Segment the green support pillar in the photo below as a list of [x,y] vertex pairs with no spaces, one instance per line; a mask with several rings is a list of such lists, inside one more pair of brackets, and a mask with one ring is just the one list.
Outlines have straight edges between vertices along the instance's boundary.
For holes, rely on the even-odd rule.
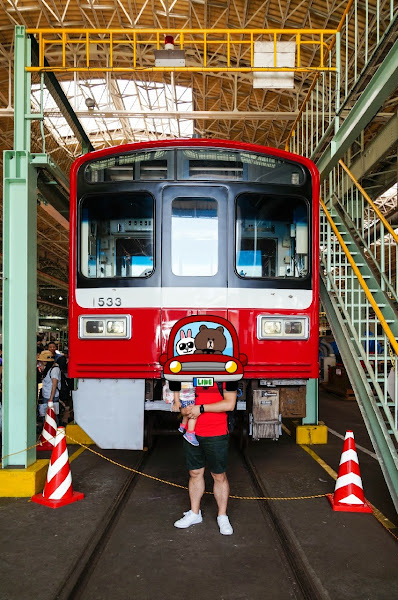
[[307,383],[306,396],[306,417],[302,421],[303,425],[306,424],[318,425],[318,379],[309,379]]
[[30,112],[31,79],[24,66],[30,66],[30,44],[23,27],[17,26],[15,32],[14,109],[14,150],[4,152],[3,247],[3,441],[2,456],[13,455],[3,460],[2,467],[29,467],[36,459],[36,449],[25,450],[34,444],[36,440],[36,342],[37,270],[37,204],[36,197],[37,175],[30,152],[30,119],[26,117]]
[[296,443],[302,445],[325,444],[327,443],[327,426],[322,423],[318,423],[318,379],[309,379],[306,388],[306,417],[302,419],[302,425],[297,426],[295,431],[296,437]]

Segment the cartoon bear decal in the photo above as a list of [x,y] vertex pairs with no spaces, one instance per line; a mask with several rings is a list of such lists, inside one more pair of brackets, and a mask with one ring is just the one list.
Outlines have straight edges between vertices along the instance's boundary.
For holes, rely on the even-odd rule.
[[200,325],[199,331],[194,340],[196,349],[194,353],[197,354],[222,354],[226,346],[227,342],[224,332],[224,328],[220,326],[216,328],[208,328],[207,325]]

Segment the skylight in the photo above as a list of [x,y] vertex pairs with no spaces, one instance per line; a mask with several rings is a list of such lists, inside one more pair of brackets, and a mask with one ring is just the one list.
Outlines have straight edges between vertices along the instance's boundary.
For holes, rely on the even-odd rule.
[[[183,119],[183,112],[192,111],[192,88],[158,82],[132,81],[109,76],[105,79],[92,79],[88,80],[78,79],[62,82],[61,85],[72,107],[89,137],[94,147],[110,146],[122,143],[169,137],[193,137],[193,119]],[[70,153],[74,154],[75,137],[48,90],[44,89],[43,99],[45,120],[46,124],[59,143],[65,147]],[[32,96],[36,111],[40,109],[40,84],[32,85]],[[155,116],[159,112],[171,114],[169,118]]]

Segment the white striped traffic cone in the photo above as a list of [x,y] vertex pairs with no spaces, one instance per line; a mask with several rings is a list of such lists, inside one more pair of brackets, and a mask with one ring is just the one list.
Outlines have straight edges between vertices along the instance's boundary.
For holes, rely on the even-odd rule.
[[359,467],[359,463],[355,445],[354,436],[353,432],[350,430],[346,432],[342,454],[334,494],[328,494],[327,496],[331,504],[334,511],[355,512],[361,512],[372,513],[372,506],[365,500]]
[[72,480],[69,462],[68,452],[66,444],[65,431],[65,427],[59,427],[56,434],[54,448],[52,453],[45,486],[42,493],[34,495],[31,499],[32,501],[52,508],[56,508],[84,499],[84,494],[80,492],[74,492],[72,486]]
[[42,432],[40,438],[40,443],[37,447],[37,451],[52,451],[54,447],[55,439],[57,428],[56,418],[55,414],[53,401],[48,401],[48,403]]

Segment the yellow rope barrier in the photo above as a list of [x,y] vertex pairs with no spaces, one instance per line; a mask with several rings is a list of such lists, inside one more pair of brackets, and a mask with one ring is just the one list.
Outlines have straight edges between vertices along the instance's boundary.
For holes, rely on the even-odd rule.
[[[28,451],[36,447],[41,445],[43,443],[40,441],[28,447],[18,451],[11,453],[7,455],[2,456],[0,460],[0,467],[2,464],[3,460],[10,457],[26,451]],[[53,436],[49,439],[55,439],[56,436]],[[58,433],[58,431],[56,435],[60,435]]]
[[[188,487],[144,473],[136,469],[129,467],[111,459],[76,440],[66,433],[66,438],[75,444],[76,444],[114,465],[152,480],[181,489],[188,490]],[[328,494],[321,494],[317,495],[296,497],[267,497],[230,495],[230,498],[245,500],[301,500],[325,497]],[[31,449],[40,445],[41,441],[31,446],[22,450],[1,457],[1,462],[6,458]],[[214,495],[213,492],[205,491],[205,494]],[[54,439],[57,436],[53,436]]]
[[[71,436],[67,435],[66,436],[69,440],[81,446],[92,453],[119,467],[147,478],[168,485],[182,489],[188,490],[188,487],[153,476],[128,466],[122,464],[107,457],[87,446],[75,440]],[[266,497],[229,495],[230,498],[245,500],[300,500],[324,497],[328,494],[320,494],[318,495],[295,497]],[[214,495],[213,492],[205,491],[205,494]]]

